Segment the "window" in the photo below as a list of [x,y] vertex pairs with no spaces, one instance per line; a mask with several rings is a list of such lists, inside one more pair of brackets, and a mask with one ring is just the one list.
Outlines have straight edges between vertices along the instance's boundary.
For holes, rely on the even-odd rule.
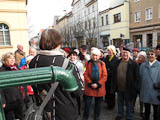
[[4,46],[11,45],[10,38],[10,33],[8,25],[1,23],[0,26],[0,46]]
[[140,22],[141,19],[140,12],[135,12],[135,22]]
[[117,14],[115,14],[114,17],[114,23],[122,22],[121,21],[121,14],[119,13]]
[[90,14],[90,7],[88,7],[88,14]]
[[87,13],[86,15],[86,10],[84,10],[84,14],[86,17]]
[[134,2],[137,2],[141,0],[139,0],[134,0]]
[[89,31],[91,28],[91,20],[88,20],[89,26]]
[[92,6],[92,12],[94,12],[95,11],[94,6],[93,4]]
[[87,21],[85,21],[85,29],[87,29]]
[[93,28],[96,28],[95,18],[93,18]]
[[157,35],[157,44],[160,44],[160,32],[158,32]]
[[108,19],[108,15],[106,15],[106,25],[110,24],[109,23]]
[[146,8],[146,20],[151,20],[152,18],[152,8],[148,8],[147,10]]
[[104,21],[103,17],[101,17],[102,25],[103,27],[104,25]]

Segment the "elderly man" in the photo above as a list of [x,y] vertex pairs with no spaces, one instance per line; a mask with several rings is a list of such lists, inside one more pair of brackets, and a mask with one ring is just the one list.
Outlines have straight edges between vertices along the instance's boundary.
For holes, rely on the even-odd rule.
[[116,66],[117,66],[114,73],[115,73],[115,77],[112,84],[115,86],[111,89],[114,91],[112,92],[117,91],[118,95],[118,112],[117,116],[115,120],[122,120],[124,112],[124,105],[126,105],[126,120],[132,120],[134,119],[133,106],[133,101],[135,98],[136,97],[138,88],[135,88],[138,86],[139,76],[139,68],[135,61],[131,60],[130,57],[130,50],[126,48],[123,47],[122,54],[122,58],[119,60],[118,61]]
[[25,57],[25,52],[23,50],[23,46],[21,45],[17,45],[17,50],[15,52],[15,58],[17,66],[19,66],[21,59]]

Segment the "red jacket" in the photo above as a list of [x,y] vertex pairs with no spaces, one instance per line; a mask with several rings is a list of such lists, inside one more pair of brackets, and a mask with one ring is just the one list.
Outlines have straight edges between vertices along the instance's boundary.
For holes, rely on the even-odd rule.
[[85,84],[85,95],[89,96],[100,97],[105,96],[106,92],[105,87],[105,83],[107,79],[107,72],[105,64],[103,61],[99,61],[98,63],[99,71],[99,79],[98,83],[102,86],[100,88],[94,89],[88,86],[89,83],[92,83],[91,77],[92,69],[92,62],[86,62],[85,64],[86,70],[84,74]]

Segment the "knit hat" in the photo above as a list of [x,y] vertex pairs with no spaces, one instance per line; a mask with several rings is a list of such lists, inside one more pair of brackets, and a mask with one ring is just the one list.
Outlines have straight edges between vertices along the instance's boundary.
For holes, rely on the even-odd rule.
[[146,60],[147,56],[147,55],[145,51],[140,51],[138,54],[137,58],[142,55],[143,56],[144,56]]
[[64,48],[64,50],[66,53],[70,53],[71,49],[70,51],[70,48],[66,47],[68,48]]
[[82,50],[87,50],[87,45],[82,45],[80,48],[84,49]]
[[100,50],[98,48],[94,47],[95,48],[91,49],[91,55],[94,54],[100,56],[101,54]]
[[138,48],[133,48],[132,52],[133,51],[139,52],[137,51],[139,51]]

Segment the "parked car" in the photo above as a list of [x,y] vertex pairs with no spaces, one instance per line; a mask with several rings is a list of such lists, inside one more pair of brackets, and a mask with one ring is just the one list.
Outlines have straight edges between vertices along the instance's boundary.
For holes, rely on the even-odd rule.
[[139,51],[143,51],[148,52],[148,50],[151,48],[147,47],[142,47],[137,49],[139,49]]
[[0,68],[2,65],[2,63],[0,59]]

